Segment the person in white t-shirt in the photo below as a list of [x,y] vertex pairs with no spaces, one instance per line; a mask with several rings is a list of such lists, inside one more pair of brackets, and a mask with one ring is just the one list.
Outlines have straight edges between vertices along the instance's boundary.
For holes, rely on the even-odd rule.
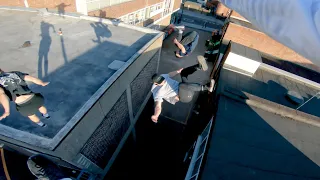
[[[162,75],[154,74],[152,77],[153,85],[151,91],[153,93],[153,97],[155,102],[155,111],[151,118],[153,122],[157,123],[159,115],[161,114],[162,106],[163,99],[172,104],[174,104],[179,101],[186,103],[190,102],[192,99],[195,91],[208,91],[212,92],[214,85],[214,80],[211,81],[209,86],[205,85],[201,85],[197,83],[190,83],[186,82],[188,76],[198,70],[206,71],[208,68],[206,61],[203,56],[198,56],[198,64],[186,68],[182,68],[176,71],[171,72],[168,74],[160,74]],[[183,82],[180,83],[177,81],[170,78],[180,73]]]

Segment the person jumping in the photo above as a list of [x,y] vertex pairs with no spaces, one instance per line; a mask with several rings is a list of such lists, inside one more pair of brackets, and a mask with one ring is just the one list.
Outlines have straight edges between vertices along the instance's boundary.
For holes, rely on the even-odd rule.
[[29,81],[42,86],[47,86],[50,82],[44,82],[39,79],[18,71],[9,72],[5,72],[0,69],[0,102],[4,108],[4,112],[2,116],[0,116],[0,120],[4,119],[10,115],[10,111],[9,100],[15,102],[16,108],[18,112],[22,115],[27,117],[33,122],[42,127],[46,127],[46,124],[42,123],[36,113],[39,110],[43,117],[50,118],[47,111],[46,107],[44,105],[44,97],[39,93],[35,93],[30,90],[26,82]]
[[[208,91],[212,93],[215,82],[213,79],[210,81],[210,85],[201,85],[197,83],[192,83],[186,82],[188,76],[199,70],[207,71],[208,67],[206,61],[203,56],[198,56],[198,64],[186,68],[182,68],[176,71],[171,72],[168,74],[160,74],[162,75],[154,74],[152,77],[153,85],[151,91],[153,93],[153,97],[155,102],[155,107],[154,114],[151,118],[153,122],[157,123],[159,115],[161,114],[162,106],[163,99],[170,103],[174,105],[176,102],[180,101],[186,103],[190,102],[193,98],[194,92],[201,91]],[[182,82],[180,83],[170,78],[178,74],[181,74]]]
[[172,27],[179,30],[178,35],[178,37],[174,39],[174,43],[179,49],[179,51],[175,51],[175,54],[177,58],[182,58],[182,57],[190,55],[193,51],[197,45],[198,43],[199,38],[199,34],[195,31],[193,31],[189,32],[184,35],[183,34],[184,26],[174,26]]

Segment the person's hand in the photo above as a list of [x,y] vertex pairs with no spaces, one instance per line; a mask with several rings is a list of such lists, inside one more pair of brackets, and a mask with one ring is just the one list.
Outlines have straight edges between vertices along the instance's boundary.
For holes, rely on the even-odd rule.
[[158,116],[152,115],[151,118],[154,123],[157,123],[158,121]]
[[175,37],[173,41],[174,43],[178,43],[177,39]]
[[180,68],[182,69],[177,70],[177,73],[179,73],[179,75],[184,68]]
[[11,114],[8,112],[3,112],[5,113],[1,116],[0,117],[0,121],[5,118],[9,116]]
[[44,82],[40,85],[44,86],[47,86],[50,82]]

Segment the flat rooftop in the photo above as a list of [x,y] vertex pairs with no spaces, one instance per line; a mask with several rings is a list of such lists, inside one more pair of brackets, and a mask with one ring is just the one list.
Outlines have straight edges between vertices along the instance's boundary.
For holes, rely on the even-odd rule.
[[[188,56],[181,58],[176,58],[174,53],[178,48],[174,45],[173,40],[178,34],[178,32],[175,32],[165,39],[162,46],[161,55],[161,59],[159,67],[159,73],[164,74],[177,70],[181,68],[185,68],[197,64],[197,55],[204,55],[205,50],[206,52],[205,41],[208,39],[210,39],[211,33],[208,32],[187,27],[184,33],[192,31],[197,31],[199,34],[199,40],[198,44],[193,52]],[[192,101],[193,102],[187,103],[178,102],[174,105],[173,105],[165,101],[164,100],[162,112],[160,116],[178,122],[182,124],[186,124],[191,115],[193,109],[195,105],[199,92],[195,92],[195,96]],[[208,66],[208,70],[204,72],[205,71],[197,71],[193,74],[188,77],[188,82],[192,82],[197,83],[204,84],[208,83],[211,71],[213,66],[211,62],[207,62]],[[177,75],[172,78],[178,81],[181,82],[181,75]]]
[[[308,77],[314,76],[314,79],[320,77],[320,73],[313,71],[307,71],[305,67],[297,66],[289,72],[281,71],[280,68],[269,66],[264,63],[267,56],[263,55],[258,51],[232,42],[231,45],[231,49],[220,75],[221,77],[220,83],[222,88],[226,86],[246,92],[273,102],[293,109],[297,108],[301,105],[292,103],[287,99],[286,94],[289,91],[294,91],[300,94],[304,100],[304,102],[308,101],[311,97],[315,96],[315,97],[299,109],[301,111],[315,116],[320,117],[320,113],[317,108],[320,104],[320,95],[316,95],[320,90],[320,85],[315,81],[308,80]],[[245,68],[249,67],[253,67],[251,63],[257,65],[256,70],[254,67],[251,75],[241,69],[229,64],[234,60],[241,61],[243,65],[246,64]]]
[[[8,71],[21,71],[50,82],[49,86],[41,87],[31,84],[30,86],[34,92],[39,92],[43,94],[45,98],[45,105],[48,109],[51,116],[51,120],[42,120],[49,125],[43,129],[18,113],[12,104],[10,117],[1,121],[1,135],[37,146],[47,148],[53,148],[69,131],[74,126],[97,99],[97,90],[101,91],[101,87],[105,88],[103,91],[117,78],[119,72],[107,67],[115,60],[130,63],[143,47],[157,35],[157,31],[129,26],[121,26],[85,20],[78,17],[62,17],[54,15],[47,15],[37,12],[16,11],[10,10],[0,10],[0,20],[1,32],[0,53],[1,69]],[[31,41],[31,47],[23,47],[24,41]],[[58,35],[60,30],[63,35]]]
[[267,35],[261,32],[257,31],[257,29],[248,22],[237,19],[230,20],[235,22],[234,23],[230,23],[224,37],[225,40],[229,40],[257,50],[264,53],[272,55],[282,60],[298,64],[301,66],[311,69],[315,71],[320,72],[320,67],[314,64],[308,59],[305,58],[289,48],[285,46],[274,40]]
[[233,179],[242,180],[255,179],[268,180],[272,179],[293,180],[320,179],[320,150],[319,152],[320,144],[320,128],[273,113],[267,111],[261,108],[254,107],[224,95],[219,97],[218,110],[216,115],[214,128],[209,141],[209,146],[201,177],[202,180],[221,179]]
[[[224,65],[220,73],[217,91],[218,98],[217,105],[218,109],[214,119],[214,127],[208,143],[208,147],[201,177],[202,180],[217,179],[237,179],[241,180],[254,179],[291,179],[299,180],[306,179],[320,179],[320,139],[318,138],[320,134],[320,114],[318,108],[320,104],[320,98],[316,96],[301,108],[296,110],[299,105],[291,103],[285,96],[288,91],[294,91],[300,94],[303,98],[305,102],[315,95],[320,91],[320,85],[298,76],[264,64],[260,53],[253,49],[231,42],[230,47],[230,51],[227,57]],[[299,67],[291,71],[300,71]],[[247,73],[253,69],[252,73]]]

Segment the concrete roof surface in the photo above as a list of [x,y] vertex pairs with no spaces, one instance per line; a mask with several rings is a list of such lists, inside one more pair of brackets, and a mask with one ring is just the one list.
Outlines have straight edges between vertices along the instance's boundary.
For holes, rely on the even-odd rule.
[[209,141],[209,146],[201,177],[202,180],[217,179],[228,179],[247,180],[254,179],[269,180],[286,179],[291,180],[320,179],[320,138],[319,140],[320,132],[318,127],[314,126],[275,114],[256,107],[252,107],[244,103],[236,101],[224,95],[220,97],[218,104],[218,109],[215,120],[215,125]]
[[[224,66],[232,70],[222,69],[220,77],[221,77],[220,83],[221,87],[229,87],[249,93],[284,106],[295,109],[301,105],[299,104],[294,104],[287,99],[286,94],[289,91],[294,91],[301,95],[305,102],[314,96],[316,96],[298,110],[315,116],[320,117],[320,113],[317,107],[320,105],[320,95],[316,93],[320,92],[320,85],[316,83],[320,74],[316,72],[297,65],[290,69],[290,73],[282,74],[279,68],[273,67],[266,68],[264,65],[266,56],[253,49],[231,42],[231,52],[255,61],[261,63],[261,66],[255,71],[253,75],[245,75],[245,73],[238,73],[241,71],[233,66],[225,64]],[[308,83],[306,79],[313,80],[312,84]],[[281,64],[277,65],[281,67]]]
[[[45,105],[48,109],[51,116],[51,120],[42,120],[49,125],[45,128],[41,128],[16,112],[13,105],[10,117],[0,122],[5,127],[9,127],[7,132],[1,131],[2,135],[20,139],[19,132],[24,131],[40,137],[49,138],[53,138],[68,122],[90,98],[116,71],[108,69],[108,65],[115,60],[126,62],[145,45],[158,34],[156,32],[148,33],[128,28],[84,20],[78,18],[62,17],[54,15],[43,16],[42,14],[35,12],[14,11],[8,10],[0,10],[1,42],[0,56],[1,68],[6,71],[21,71],[49,82],[51,83],[46,87],[41,87],[34,85],[29,86],[35,91],[43,94],[45,98]],[[21,47],[25,41],[31,41],[31,47]],[[63,35],[58,35],[60,30]],[[31,139],[29,143],[33,143]]]

